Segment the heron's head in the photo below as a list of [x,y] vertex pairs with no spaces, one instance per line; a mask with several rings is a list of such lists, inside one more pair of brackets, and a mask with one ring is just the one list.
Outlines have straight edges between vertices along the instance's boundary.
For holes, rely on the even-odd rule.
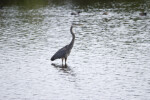
[[73,28],[73,27],[82,26],[82,24],[72,24],[70,28],[70,32],[72,33],[74,32],[72,32]]
[[83,24],[74,24],[74,23],[70,26],[73,27],[83,26]]

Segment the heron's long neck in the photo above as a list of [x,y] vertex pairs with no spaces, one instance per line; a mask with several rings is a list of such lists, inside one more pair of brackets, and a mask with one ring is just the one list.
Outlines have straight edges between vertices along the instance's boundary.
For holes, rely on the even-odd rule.
[[75,37],[75,35],[72,30],[73,28],[73,26],[71,26],[70,31],[72,35],[72,40],[69,45],[72,49],[74,43]]

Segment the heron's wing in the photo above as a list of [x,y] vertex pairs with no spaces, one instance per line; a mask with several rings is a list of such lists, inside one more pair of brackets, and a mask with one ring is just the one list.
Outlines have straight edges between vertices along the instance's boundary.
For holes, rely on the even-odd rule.
[[67,54],[67,49],[68,45],[66,45],[66,46],[60,49],[53,55],[51,59],[52,61],[56,59],[63,58],[65,58],[66,52]]

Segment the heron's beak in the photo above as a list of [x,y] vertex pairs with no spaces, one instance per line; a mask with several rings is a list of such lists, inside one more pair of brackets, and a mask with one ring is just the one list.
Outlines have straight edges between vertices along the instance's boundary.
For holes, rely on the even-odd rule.
[[71,24],[74,26],[83,26],[83,24]]

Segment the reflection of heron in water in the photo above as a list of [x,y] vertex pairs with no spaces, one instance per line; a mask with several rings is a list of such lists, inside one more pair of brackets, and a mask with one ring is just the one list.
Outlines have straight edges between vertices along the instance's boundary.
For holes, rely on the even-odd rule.
[[67,58],[69,55],[74,44],[75,39],[75,35],[72,30],[73,28],[73,24],[70,29],[70,31],[72,35],[72,40],[69,45],[67,45],[64,47],[60,49],[52,56],[51,61],[54,61],[56,59],[60,59],[61,57],[62,61],[62,65],[63,65],[63,61],[65,58],[65,66],[66,64]]
[[63,66],[52,63],[51,65],[55,67],[57,69],[63,72],[64,73],[68,74],[72,76],[76,76],[76,75],[72,69],[71,70],[70,66],[65,65],[67,66]]
[[63,66],[56,64],[52,63],[51,65],[55,67],[55,68],[59,68],[61,70],[66,73],[69,71],[71,71],[70,67],[68,65],[64,66]]

